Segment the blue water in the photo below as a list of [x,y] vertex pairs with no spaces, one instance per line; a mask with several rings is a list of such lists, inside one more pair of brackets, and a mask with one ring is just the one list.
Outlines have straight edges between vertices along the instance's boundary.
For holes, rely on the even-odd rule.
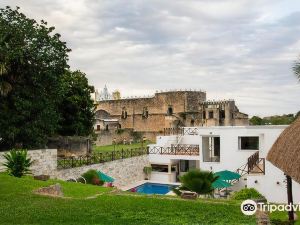
[[147,194],[162,194],[162,195],[166,194],[170,191],[177,186],[165,184],[151,183],[144,183],[144,184],[134,188],[130,190],[130,191]]

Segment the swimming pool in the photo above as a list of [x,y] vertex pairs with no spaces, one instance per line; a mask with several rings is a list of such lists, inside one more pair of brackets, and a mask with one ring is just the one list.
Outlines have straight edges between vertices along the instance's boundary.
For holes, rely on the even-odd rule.
[[156,183],[152,183],[148,182],[141,185],[131,189],[129,191],[141,193],[148,194],[162,194],[162,195],[166,194],[171,191],[174,187],[178,187],[176,185],[164,184]]

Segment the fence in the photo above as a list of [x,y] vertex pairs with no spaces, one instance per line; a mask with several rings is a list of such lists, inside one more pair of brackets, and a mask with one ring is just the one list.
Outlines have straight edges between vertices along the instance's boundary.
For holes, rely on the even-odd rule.
[[115,151],[95,153],[91,155],[72,157],[59,157],[57,163],[57,168],[60,169],[64,169],[78,167],[82,166],[87,165],[97,164],[107,162],[138,156],[144,155],[147,154],[147,148],[136,148],[132,149],[128,149]]
[[189,145],[181,144],[179,145],[172,145],[171,147],[167,147],[153,146],[148,149],[148,153],[151,154],[155,154],[174,155],[189,155],[198,156],[199,154],[199,145]]

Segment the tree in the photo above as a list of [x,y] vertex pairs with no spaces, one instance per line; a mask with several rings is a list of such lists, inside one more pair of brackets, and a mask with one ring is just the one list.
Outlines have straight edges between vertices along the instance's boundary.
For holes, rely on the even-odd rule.
[[199,194],[211,194],[214,189],[211,184],[217,179],[212,172],[206,171],[195,170],[191,170],[179,178],[182,184],[180,188],[182,190],[188,190],[193,191]]
[[300,61],[298,61],[296,62],[295,63],[293,67],[293,70],[295,75],[300,82]]
[[64,135],[73,136],[73,135],[84,136],[90,135],[93,131],[94,117],[94,104],[90,94],[94,92],[94,88],[88,84],[88,81],[84,73],[77,71],[73,72],[67,71],[62,78],[63,96],[62,100],[59,105],[59,111],[61,115],[60,126],[58,132],[60,135]]
[[263,119],[257,116],[253,116],[250,120],[250,124],[253,125],[263,125]]
[[0,149],[6,149],[14,147],[17,144],[26,148],[30,148],[43,147],[47,140],[47,136],[53,135],[58,129],[58,123],[60,116],[58,108],[62,95],[61,78],[69,67],[67,63],[69,50],[66,46],[66,43],[61,41],[59,34],[53,32],[55,27],[47,27],[47,23],[42,20],[40,25],[34,20],[28,18],[17,9],[13,11],[9,6],[4,9],[0,9],[0,64],[1,73],[0,88],[4,94],[0,95]]

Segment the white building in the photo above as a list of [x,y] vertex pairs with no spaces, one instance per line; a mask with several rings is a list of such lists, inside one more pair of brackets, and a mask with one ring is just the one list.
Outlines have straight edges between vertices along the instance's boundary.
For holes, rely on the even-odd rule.
[[[178,182],[178,177],[192,168],[199,168],[202,170],[206,170],[215,172],[223,170],[228,170],[240,173],[242,177],[231,189],[238,190],[245,187],[254,188],[264,195],[270,202],[286,202],[287,200],[285,177],[282,171],[277,168],[265,159],[268,152],[280,134],[287,126],[279,125],[281,126],[241,126],[201,127],[187,127],[182,130],[181,134],[169,136],[157,136],[157,143],[149,146],[149,157],[153,170],[151,176],[151,180],[166,182]],[[300,193],[300,185],[294,181],[293,191],[294,193],[294,203],[300,202],[300,195],[295,193]]]

